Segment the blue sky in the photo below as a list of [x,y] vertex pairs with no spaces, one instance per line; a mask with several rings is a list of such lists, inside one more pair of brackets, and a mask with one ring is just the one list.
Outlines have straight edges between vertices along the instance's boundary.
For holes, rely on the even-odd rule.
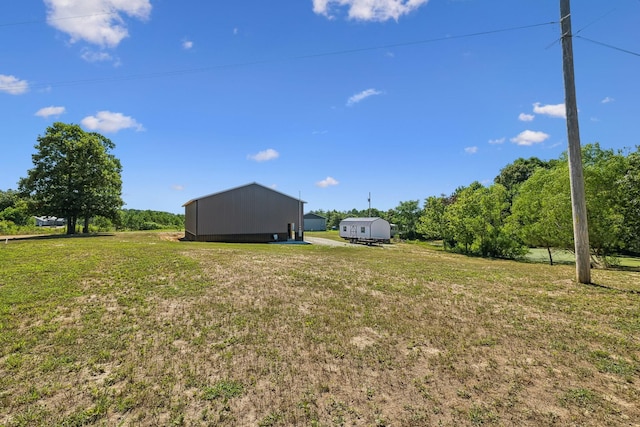
[[[309,209],[366,209],[369,191],[375,208],[386,210],[408,200],[425,199],[477,181],[490,184],[501,168],[519,157],[555,158],[567,150],[558,0],[329,0],[204,2],[192,0],[21,0],[0,5],[0,189],[16,189],[19,178],[27,175],[37,138],[55,121],[80,124],[86,130],[100,132],[112,140],[123,166],[123,196],[127,208],[183,212],[182,204],[192,198],[255,182],[304,199]],[[599,142],[606,148],[634,147],[639,141],[632,126],[640,116],[640,36],[640,0],[579,0],[572,3],[576,80],[582,143]],[[626,53],[595,42],[630,51]]]

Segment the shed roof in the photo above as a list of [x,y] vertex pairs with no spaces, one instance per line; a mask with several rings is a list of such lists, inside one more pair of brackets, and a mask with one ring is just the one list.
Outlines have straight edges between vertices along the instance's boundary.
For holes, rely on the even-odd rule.
[[379,220],[383,220],[382,218],[378,217],[355,217],[353,218],[347,218],[342,220],[341,222],[355,223],[362,224],[371,223]]
[[304,215],[305,220],[306,219],[326,219],[326,217],[313,213],[308,213]]
[[244,185],[243,185],[229,189],[214,193],[195,198],[188,201],[182,205],[184,207],[198,200],[207,198],[234,191],[247,187],[256,186],[274,193],[282,195],[297,201],[299,200],[302,203],[307,203],[304,201],[275,190],[272,188],[254,182]]

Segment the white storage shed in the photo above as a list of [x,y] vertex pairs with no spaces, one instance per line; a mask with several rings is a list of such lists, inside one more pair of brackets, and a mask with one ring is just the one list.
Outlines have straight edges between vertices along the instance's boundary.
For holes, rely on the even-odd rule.
[[391,234],[391,228],[389,222],[379,217],[367,217],[363,218],[348,218],[341,221],[339,231],[340,237],[348,240],[354,243],[390,243]]

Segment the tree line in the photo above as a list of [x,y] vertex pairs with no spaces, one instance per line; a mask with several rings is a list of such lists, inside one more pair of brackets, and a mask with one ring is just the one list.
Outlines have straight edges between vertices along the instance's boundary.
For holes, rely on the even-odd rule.
[[[490,186],[476,182],[457,188],[451,195],[429,196],[421,209],[419,200],[403,201],[395,208],[385,212],[372,208],[372,216],[378,216],[396,224],[403,239],[440,240],[445,250],[478,256],[516,259],[527,253],[530,247],[545,248],[549,256],[549,262],[553,264],[552,249],[574,250],[570,187],[567,154],[563,153],[559,158],[546,161],[533,157],[528,159],[520,158],[503,168]],[[598,143],[584,145],[582,150],[591,253],[594,263],[608,266],[617,254],[640,254],[640,146],[635,151],[603,149]],[[351,216],[368,216],[368,210],[353,210],[344,212],[319,210],[314,212],[326,217],[328,227],[336,227],[342,219]]]

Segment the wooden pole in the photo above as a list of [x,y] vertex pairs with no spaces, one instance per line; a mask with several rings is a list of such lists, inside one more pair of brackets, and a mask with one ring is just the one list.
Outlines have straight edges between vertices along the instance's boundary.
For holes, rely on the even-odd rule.
[[581,150],[579,131],[578,116],[574,76],[570,4],[570,0],[560,0],[561,29],[562,34],[563,70],[564,77],[566,116],[568,139],[568,152],[573,220],[577,282],[585,284],[591,283],[590,256],[588,228]]

